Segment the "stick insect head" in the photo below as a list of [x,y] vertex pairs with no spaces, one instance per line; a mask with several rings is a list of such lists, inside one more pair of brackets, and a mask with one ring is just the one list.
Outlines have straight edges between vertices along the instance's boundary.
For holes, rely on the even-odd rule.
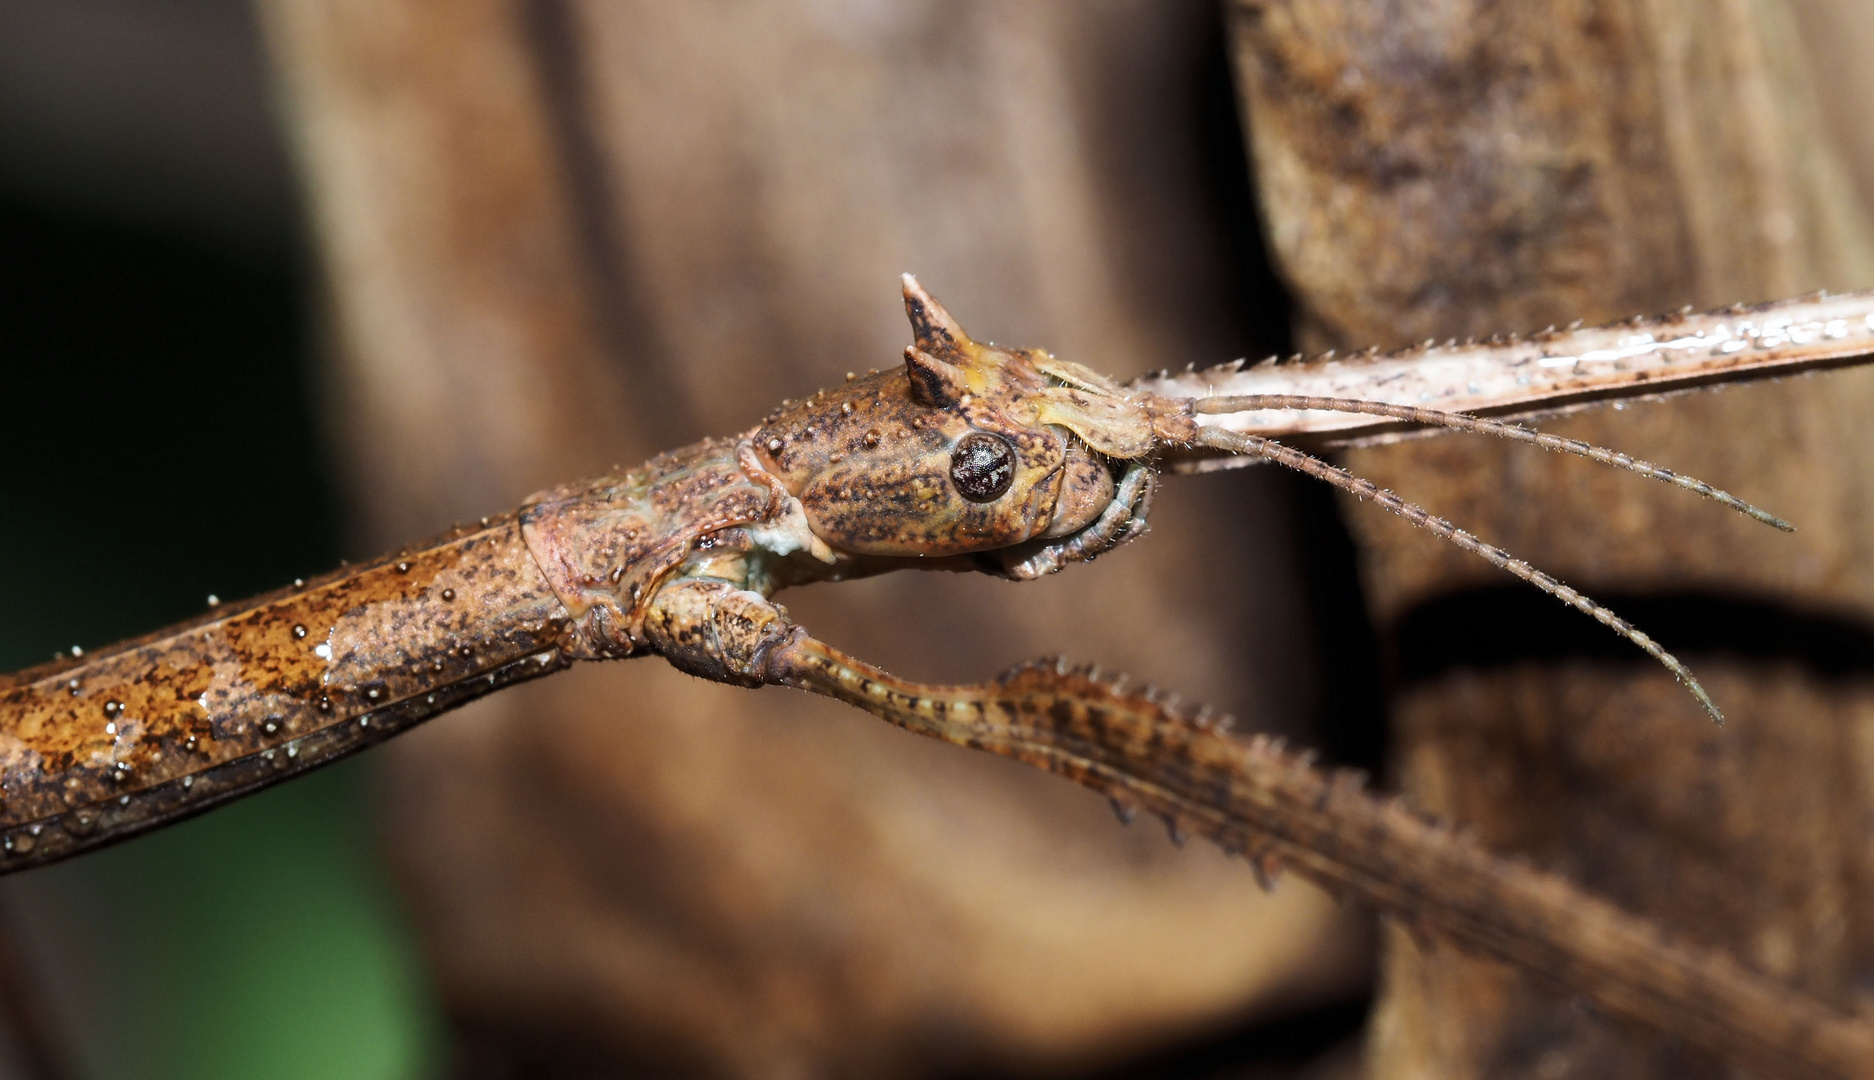
[[944,556],[970,554],[1070,536],[1094,525],[1114,502],[1117,491],[1113,462],[1142,457],[1151,447],[1150,421],[1140,418],[1127,430],[1120,395],[1064,379],[1057,371],[1079,371],[1037,350],[1010,349],[974,341],[939,303],[906,274],[903,293],[914,336],[902,367],[863,377],[772,414],[753,437],[763,462],[800,501],[813,532],[837,551],[866,556]]

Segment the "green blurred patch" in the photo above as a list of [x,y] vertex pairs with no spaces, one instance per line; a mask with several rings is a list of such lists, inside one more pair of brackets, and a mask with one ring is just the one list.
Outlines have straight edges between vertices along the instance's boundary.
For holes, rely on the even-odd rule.
[[[0,439],[0,664],[10,671],[74,644],[97,646],[198,612],[208,592],[236,598],[333,566],[340,553],[331,486],[311,408],[307,326],[290,252],[262,265],[157,236],[0,202],[0,370],[6,403]],[[84,1075],[103,1077],[416,1077],[436,1072],[440,1029],[434,1000],[376,854],[368,796],[368,756],[144,838],[0,884]]]
[[78,1057],[89,1076],[164,1078],[400,1078],[429,1074],[435,1041],[428,992],[377,866],[370,858],[369,818],[362,804],[368,763],[351,762],[119,847],[25,876],[14,891],[42,910],[28,924],[44,926],[46,908],[56,909],[58,951],[82,966],[81,984],[59,995],[80,1041]]

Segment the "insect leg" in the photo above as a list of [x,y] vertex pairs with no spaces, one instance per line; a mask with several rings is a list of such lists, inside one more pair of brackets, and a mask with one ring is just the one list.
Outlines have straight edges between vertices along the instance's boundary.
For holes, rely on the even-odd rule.
[[1130,462],[1118,485],[1114,497],[1097,519],[1087,527],[1059,541],[1045,545],[1038,550],[1004,566],[1003,575],[1014,580],[1032,580],[1055,572],[1072,563],[1088,561],[1126,542],[1142,537],[1148,529],[1147,517],[1155,485],[1153,471],[1141,462]]
[[1206,426],[1199,429],[1196,441],[1203,445],[1262,457],[1317,478],[1360,498],[1366,499],[1539,588],[1593,618],[1641,648],[1673,673],[1703,706],[1715,722],[1723,724],[1723,716],[1702,685],[1682,662],[1658,645],[1653,639],[1602,605],[1524,561],[1375,484],[1310,455],[1265,438]]
[[1589,998],[1609,1013],[1645,1023],[1719,1054],[1784,1077],[1874,1077],[1874,1031],[1717,953],[1669,941],[1652,925],[1550,874],[1500,859],[1476,843],[1364,790],[1357,774],[1325,772],[1265,736],[1235,739],[1212,713],[1179,708],[1165,695],[1054,661],[1025,666],[987,685],[933,686],[909,683],[800,632],[775,645],[764,659],[768,680],[845,701],[913,732],[1019,760],[1165,818],[1176,832],[1207,836],[1266,873],[1278,861],[1337,892],[1349,893],[1412,926],[1511,962]]
[[1604,447],[1544,433],[1516,424],[1470,416],[1465,414],[1367,400],[1278,394],[1258,394],[1189,399],[1194,414],[1225,414],[1263,410],[1298,410],[1380,415],[1426,425],[1488,435],[1528,443],[1550,451],[1577,455],[1689,490],[1781,530],[1794,532],[1794,525],[1703,481]]
[[793,635],[803,632],[790,621],[784,608],[763,595],[719,578],[681,578],[664,583],[647,606],[644,631],[653,649],[679,669],[708,680],[750,687],[771,683],[767,665],[770,651]]

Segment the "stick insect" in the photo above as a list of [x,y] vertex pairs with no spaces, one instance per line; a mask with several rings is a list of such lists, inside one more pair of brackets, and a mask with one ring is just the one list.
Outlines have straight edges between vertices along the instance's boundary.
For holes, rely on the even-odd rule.
[[1775,1075],[1874,1077],[1874,1030],[1749,971],[1724,955],[1669,942],[1650,926],[1550,875],[1504,860],[1266,738],[1231,736],[1227,719],[1092,669],[1042,660],[977,686],[928,686],[902,680],[814,638],[772,599],[785,586],[913,568],[984,572],[1021,582],[1083,562],[1143,536],[1160,475],[1270,461],[1303,471],[1419,524],[1594,617],[1665,664],[1716,720],[1720,711],[1681,662],[1618,616],[1520,560],[1276,436],[1335,446],[1443,429],[1488,434],[1579,455],[1687,489],[1780,529],[1788,524],[1704,483],[1609,450],[1537,433],[1486,415],[1561,411],[1595,401],[1863,362],[1874,349],[1874,294],[1809,300],[1401,353],[1159,374],[1123,386],[1044,351],[980,344],[907,274],[902,285],[914,339],[902,364],[782,406],[749,431],[666,453],[636,470],[542,492],[516,511],[147,636],[0,678],[0,872],[42,865],[181,818],[362,749],[476,697],[586,661],[658,654],[682,670],[725,684],[791,686],[845,701],[917,733],[1019,759],[1107,794],[1124,820],[1142,809],[1164,819],[1174,839],[1200,834],[1243,856],[1266,884],[1285,866],[1431,935],[1523,966],[1624,1016]]

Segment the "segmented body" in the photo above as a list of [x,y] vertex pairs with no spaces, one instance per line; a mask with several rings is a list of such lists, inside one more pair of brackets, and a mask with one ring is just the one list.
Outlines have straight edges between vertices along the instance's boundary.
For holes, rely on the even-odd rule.
[[729,537],[724,530],[766,522],[783,511],[786,495],[753,457],[749,434],[735,439],[706,441],[661,455],[640,468],[619,476],[564,486],[535,497],[521,512],[522,532],[551,591],[563,601],[569,621],[562,645],[576,659],[619,658],[638,654],[650,648],[642,627],[645,608],[663,579],[699,553],[731,558],[759,546],[743,532]]
[[244,603],[221,605],[206,616],[153,635],[12,675],[0,682],[0,776],[4,793],[2,869],[12,870],[62,857],[196,811],[379,741],[426,717],[509,683],[563,667],[556,645],[566,614],[526,550],[517,518],[508,516],[390,557]]
[[[242,603],[220,605],[202,617],[146,637],[0,678],[0,873],[50,861],[160,825],[354,752],[495,689],[560,670],[576,658],[630,654],[629,616],[611,598],[647,593],[714,530],[759,519],[775,504],[771,487],[751,480],[735,462],[735,441],[710,441],[667,454],[626,475],[544,494],[520,510],[380,559]],[[526,542],[529,533],[560,558],[544,564]]]
[[[633,471],[545,492],[511,515],[116,646],[0,679],[0,873],[43,863],[179,818],[369,745],[484,693],[585,660],[658,653],[682,669],[721,682],[799,687],[847,701],[920,733],[1014,757],[1091,786],[1249,856],[1263,875],[1280,861],[1422,928],[1539,971],[1608,1009],[1781,1076],[1874,1077],[1874,1031],[1712,954],[1665,943],[1650,926],[1549,877],[1505,862],[1263,742],[1239,742],[1208,717],[1060,666],[1034,666],[982,687],[927,687],[894,678],[813,639],[770,599],[783,586],[909,567],[983,570],[1021,581],[1091,557],[1143,534],[1157,452],[1189,472],[1255,455],[1310,472],[1454,539],[1646,646],[1699,692],[1678,661],[1591,600],[1418,508],[1269,438],[1286,433],[1323,441],[1373,441],[1429,422],[1518,438],[1666,480],[1781,526],[1780,520],[1698,482],[1610,451],[1415,409],[1426,403],[1481,412],[1555,411],[1581,402],[1866,361],[1874,350],[1874,293],[1384,357],[1165,374],[1125,388],[1042,352],[978,345],[909,278],[905,294],[916,337],[903,369],[873,374],[780,410],[745,435],[674,450]],[[1348,396],[1388,404],[1377,416],[1316,408]]]

